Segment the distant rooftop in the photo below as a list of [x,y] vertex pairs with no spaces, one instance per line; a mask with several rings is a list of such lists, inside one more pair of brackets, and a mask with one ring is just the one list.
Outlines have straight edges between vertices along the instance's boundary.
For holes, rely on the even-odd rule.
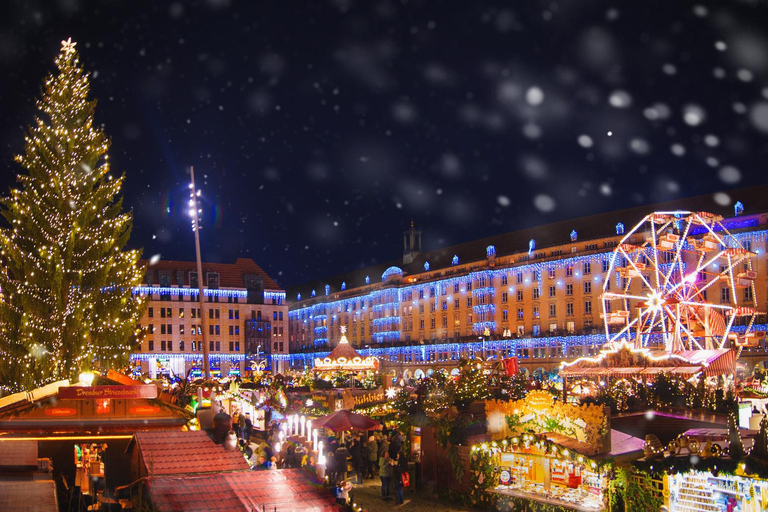
[[[212,273],[219,273],[219,287],[224,288],[246,288],[245,276],[262,276],[264,283],[264,288],[270,290],[277,290],[281,289],[278,283],[267,274],[252,258],[237,258],[234,264],[226,263],[202,263],[203,274]],[[183,286],[189,286],[189,272],[197,272],[196,261],[159,260],[156,264],[148,265],[147,270],[150,274],[153,285],[159,283],[159,271],[167,271],[171,273],[170,278],[172,285],[178,285],[177,272],[182,271]],[[148,263],[146,259],[141,263]],[[144,281],[146,285],[146,275]]]
[[[528,252],[530,240],[535,240],[536,250],[571,243],[571,232],[576,230],[579,242],[617,236],[616,225],[621,222],[627,233],[647,215],[655,211],[671,211],[676,210],[705,211],[720,215],[726,218],[735,217],[733,204],[725,206],[716,203],[713,194],[700,196],[598,214],[590,216],[566,220],[517,231],[509,232],[417,254],[411,263],[404,264],[402,259],[388,261],[328,278],[316,280],[288,289],[287,298],[289,302],[296,302],[297,293],[301,293],[303,300],[310,298],[313,289],[319,298],[325,294],[325,286],[329,285],[330,293],[339,292],[344,282],[347,290],[367,285],[366,276],[370,278],[370,284],[381,283],[383,274],[391,267],[399,267],[406,276],[423,272],[427,262],[431,271],[454,266],[454,257],[461,264],[482,260],[486,257],[486,247],[493,245],[498,257]],[[743,217],[768,212],[768,184],[727,192],[733,202],[740,201],[744,206]]]

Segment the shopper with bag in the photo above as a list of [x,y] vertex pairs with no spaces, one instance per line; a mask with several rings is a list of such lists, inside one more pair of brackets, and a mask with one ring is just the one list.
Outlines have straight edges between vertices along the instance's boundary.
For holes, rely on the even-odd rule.
[[404,503],[404,480],[405,466],[402,462],[404,458],[399,452],[396,458],[392,459],[393,469],[393,483],[395,491],[395,504],[399,505]]

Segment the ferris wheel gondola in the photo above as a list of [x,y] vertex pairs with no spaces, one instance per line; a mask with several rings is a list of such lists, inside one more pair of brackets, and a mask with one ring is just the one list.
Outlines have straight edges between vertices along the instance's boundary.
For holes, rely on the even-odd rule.
[[[738,345],[754,336],[750,333],[756,317],[761,313],[757,308],[752,260],[756,255],[745,248],[722,224],[722,217],[704,212],[673,211],[651,213],[625,235],[612,254],[608,274],[603,284],[602,315],[608,343],[633,341],[637,348],[662,345],[666,351],[713,349],[727,348],[728,342]],[[738,336],[731,333],[738,318],[740,326]],[[747,290],[739,296],[736,290]]]

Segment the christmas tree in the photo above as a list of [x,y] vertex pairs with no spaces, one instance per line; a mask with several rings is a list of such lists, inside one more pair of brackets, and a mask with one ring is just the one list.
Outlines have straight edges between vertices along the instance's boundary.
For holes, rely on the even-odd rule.
[[25,152],[15,158],[25,171],[17,176],[18,187],[0,202],[8,226],[0,231],[0,254],[3,270],[0,274],[0,360],[14,363],[0,365],[0,384],[8,391],[33,387],[55,380],[76,378],[78,373],[95,367],[106,368],[124,366],[138,333],[138,321],[143,311],[143,301],[132,295],[132,288],[140,284],[144,269],[139,266],[140,250],[123,250],[130,236],[132,215],[123,211],[119,193],[125,176],[115,179],[111,176],[107,152],[110,143],[101,127],[94,126],[95,100],[89,99],[89,78],[83,69],[73,42],[67,39],[55,61],[58,73],[46,79],[41,98],[37,103],[38,114],[25,139]]

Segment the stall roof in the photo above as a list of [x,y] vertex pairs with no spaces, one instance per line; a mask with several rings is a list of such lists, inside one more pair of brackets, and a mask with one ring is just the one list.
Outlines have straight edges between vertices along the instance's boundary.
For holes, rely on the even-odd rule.
[[53,480],[26,480],[24,481],[0,481],[0,510],[5,511],[49,512],[58,510],[58,507],[55,484]]
[[269,510],[301,510],[305,512],[339,512],[332,495],[320,485],[309,480],[305,472],[300,469],[287,469],[278,471],[253,471],[186,476],[149,477],[145,480],[153,506],[160,510],[177,512],[238,511]]
[[661,351],[650,351],[646,349],[636,349],[624,344],[617,349],[605,349],[596,357],[587,357],[581,358],[572,363],[566,363],[561,369],[561,375],[568,377],[631,376],[629,375],[653,376],[662,372],[689,377],[703,371],[706,376],[729,375],[735,372],[735,351],[730,349],[677,351],[671,354]]
[[[607,455],[614,457],[625,456],[634,452],[638,451],[642,452],[644,444],[643,440],[613,429],[611,431],[611,447],[610,451]],[[584,455],[591,457],[598,455],[597,450],[585,443],[558,433],[548,432],[543,434],[551,441],[560,446]]]
[[5,441],[0,444],[0,472],[25,470],[23,471],[31,471],[37,469],[38,465],[38,445],[37,441]]
[[154,476],[225,472],[249,470],[249,466],[239,449],[228,451],[221,445],[215,444],[204,431],[166,431],[162,432],[137,432],[125,450],[129,451],[137,446],[142,456],[148,475]]

